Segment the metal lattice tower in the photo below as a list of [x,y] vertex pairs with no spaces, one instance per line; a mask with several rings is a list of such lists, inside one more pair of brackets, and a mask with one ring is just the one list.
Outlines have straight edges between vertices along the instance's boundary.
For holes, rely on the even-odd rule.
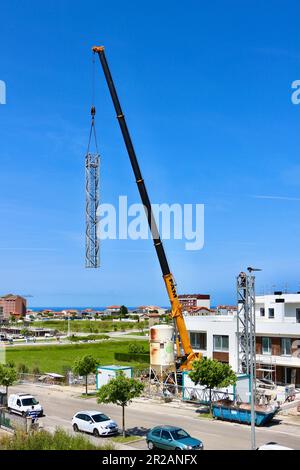
[[237,353],[238,365],[238,372],[250,374],[251,370],[254,378],[256,375],[256,349],[255,326],[255,276],[241,272],[237,278],[237,299],[238,303],[237,322],[237,345],[238,349]]
[[[97,212],[99,204],[99,188],[100,166],[100,156],[98,152],[97,143],[94,120],[95,113],[95,109],[93,106],[91,110],[92,119],[88,149],[85,158],[86,197],[86,260],[85,264],[86,268],[96,268],[100,266],[99,245],[99,241],[97,235],[97,223],[98,221]],[[96,153],[89,152],[92,135],[94,134]]]
[[86,189],[86,268],[95,268],[99,267],[99,242],[97,236],[97,213],[99,202],[99,185],[100,163],[100,158],[98,154],[94,154],[88,153],[85,158]]

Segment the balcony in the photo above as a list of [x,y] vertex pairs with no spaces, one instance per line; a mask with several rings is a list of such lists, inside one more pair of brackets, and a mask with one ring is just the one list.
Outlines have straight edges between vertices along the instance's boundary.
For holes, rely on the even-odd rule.
[[300,367],[300,353],[297,354],[299,354],[298,358],[296,355],[292,356],[276,355],[267,355],[257,354],[256,357],[256,363],[264,364],[270,366],[275,366],[296,367]]

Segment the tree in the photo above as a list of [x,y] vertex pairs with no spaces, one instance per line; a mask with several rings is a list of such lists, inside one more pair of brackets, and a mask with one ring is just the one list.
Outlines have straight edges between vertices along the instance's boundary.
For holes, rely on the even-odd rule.
[[85,376],[85,378],[86,396],[88,393],[88,385],[87,383],[88,379],[88,375],[95,371],[96,365],[96,361],[94,357],[90,355],[86,355],[86,356],[76,360],[74,364],[73,369],[74,373],[79,375],[80,376]]
[[13,385],[14,383],[17,379],[17,372],[15,368],[14,367],[10,367],[6,365],[1,365],[0,363],[0,383],[1,385],[6,387],[6,393],[8,396],[8,387]]
[[121,318],[125,318],[128,314],[128,310],[126,306],[122,305],[120,308],[119,315]]
[[220,388],[227,387],[236,383],[237,378],[230,365],[208,358],[204,358],[200,360],[195,360],[192,365],[192,370],[189,374],[190,378],[195,384],[195,385],[199,384],[204,385],[209,388],[209,398],[210,406],[211,408],[212,388]]
[[20,334],[25,337],[31,336],[32,332],[27,328],[23,328],[22,330],[21,328]]
[[122,432],[124,438],[126,434],[125,431],[125,407],[131,403],[132,399],[140,396],[144,388],[143,383],[136,379],[126,377],[123,371],[119,371],[116,376],[117,377],[111,379],[108,383],[102,386],[99,390],[97,394],[98,395],[97,402],[100,403],[112,403],[122,407]]

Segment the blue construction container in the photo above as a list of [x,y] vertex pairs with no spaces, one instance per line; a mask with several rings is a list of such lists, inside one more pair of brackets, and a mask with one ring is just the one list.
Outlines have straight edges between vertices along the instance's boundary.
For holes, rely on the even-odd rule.
[[[243,407],[243,403],[238,406],[234,405],[229,405],[222,403],[216,403],[212,405],[212,413],[215,418],[227,421],[239,422],[240,423],[251,424],[251,410],[249,406]],[[268,406],[264,409],[260,405],[255,411],[255,426],[262,426],[270,422],[275,415],[278,411],[278,408]]]

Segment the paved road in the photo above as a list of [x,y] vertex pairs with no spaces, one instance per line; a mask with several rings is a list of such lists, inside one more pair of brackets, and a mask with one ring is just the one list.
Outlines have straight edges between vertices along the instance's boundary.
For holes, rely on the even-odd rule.
[[[138,435],[144,436],[149,428],[159,424],[180,425],[194,436],[203,440],[206,449],[249,449],[250,443],[250,426],[199,418],[195,408],[191,405],[186,407],[167,404],[157,404],[139,398],[126,409],[126,427]],[[40,419],[46,429],[53,430],[59,426],[71,431],[71,420],[74,413],[80,410],[97,409],[102,410],[121,425],[121,407],[110,405],[97,405],[95,398],[83,399],[79,397],[81,391],[65,390],[45,386],[31,385],[21,385],[10,388],[10,392],[28,392],[34,394],[44,407],[46,417]],[[257,445],[272,441],[300,450],[300,426],[280,423],[279,419],[275,420],[271,426],[256,429]],[[142,440],[130,445],[138,449],[146,449],[146,442]]]

